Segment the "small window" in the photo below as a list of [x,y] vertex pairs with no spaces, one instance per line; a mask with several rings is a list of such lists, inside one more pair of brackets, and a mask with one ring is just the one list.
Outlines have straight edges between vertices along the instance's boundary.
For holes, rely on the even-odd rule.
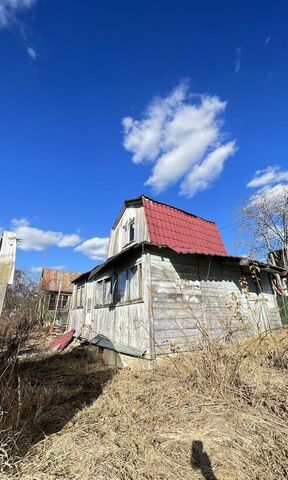
[[61,294],[59,300],[59,309],[64,311],[69,309],[69,301],[70,295],[68,294]]
[[123,225],[122,238],[122,246],[123,248],[130,243],[135,241],[135,219],[133,218],[128,221]]
[[134,220],[130,222],[129,227],[129,242],[133,242],[135,239],[135,224]]
[[53,310],[51,311],[55,310],[56,306],[57,298],[57,294],[55,293],[51,293],[49,297],[49,301],[48,310]]

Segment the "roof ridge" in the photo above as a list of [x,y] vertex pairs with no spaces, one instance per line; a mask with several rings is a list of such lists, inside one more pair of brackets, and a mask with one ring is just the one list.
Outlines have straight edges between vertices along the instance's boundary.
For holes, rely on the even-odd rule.
[[138,200],[141,198],[143,198],[152,202],[155,203],[168,207],[185,214],[204,221],[208,223],[216,225],[216,222],[204,218],[194,214],[186,211],[182,209],[169,204],[152,199],[152,198],[145,195],[141,195],[141,196],[133,200]]

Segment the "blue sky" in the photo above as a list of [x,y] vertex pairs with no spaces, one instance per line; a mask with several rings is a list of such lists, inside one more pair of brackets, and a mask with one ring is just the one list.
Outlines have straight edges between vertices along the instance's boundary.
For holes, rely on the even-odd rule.
[[0,122],[1,194],[0,227],[14,229],[22,239],[17,258],[18,268],[58,267],[84,272],[101,261],[111,226],[125,199],[132,198],[142,193],[217,222],[230,254],[239,253],[240,234],[232,224],[237,220],[235,211],[242,201],[260,188],[269,188],[288,180],[287,141],[288,113],[288,3],[284,1],[172,0],[142,1],[0,0]]

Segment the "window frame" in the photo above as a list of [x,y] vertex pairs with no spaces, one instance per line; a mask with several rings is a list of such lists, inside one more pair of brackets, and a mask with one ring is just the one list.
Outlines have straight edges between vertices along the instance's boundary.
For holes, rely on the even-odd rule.
[[[113,276],[110,275],[99,280],[95,281],[95,285],[94,289],[93,300],[94,308],[99,308],[107,306],[113,304]],[[110,283],[109,293],[110,299],[109,298],[107,299],[111,301],[106,301],[106,290],[105,285],[109,283],[108,282]],[[99,288],[100,292],[101,301],[99,303],[97,300],[97,288]]]
[[[132,303],[143,302],[142,269],[142,261],[141,263],[137,263],[115,271],[114,273],[97,280],[94,280],[93,297],[92,303],[94,308],[101,308],[128,304]],[[131,288],[129,276],[129,271],[135,269],[136,269],[136,280],[135,296],[131,297]],[[122,274],[125,278],[125,287],[124,285],[124,277],[123,279],[123,293],[120,297],[119,286],[119,279]],[[110,283],[109,292],[106,291],[106,285]],[[99,290],[97,295],[97,289]]]
[[[122,244],[122,248],[124,248],[129,245],[136,241],[136,224],[135,217],[133,217],[126,221],[125,224],[122,225],[123,233]],[[131,240],[131,227],[133,227],[133,237]]]
[[[135,242],[136,233],[135,226],[135,218],[134,218],[130,220],[128,224],[128,243],[131,244],[129,243]],[[133,228],[133,238],[131,238],[131,228]]]

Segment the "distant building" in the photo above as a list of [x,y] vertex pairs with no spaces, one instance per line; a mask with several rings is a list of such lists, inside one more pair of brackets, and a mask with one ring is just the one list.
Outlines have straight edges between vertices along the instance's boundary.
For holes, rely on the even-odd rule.
[[59,325],[66,325],[67,318],[70,304],[70,299],[73,289],[72,281],[79,277],[80,273],[78,272],[69,272],[43,268],[39,285],[40,301],[39,305],[40,319],[44,324],[55,323]]
[[7,285],[13,284],[15,268],[16,256],[16,247],[17,241],[15,232],[5,231],[0,235],[0,314],[1,314],[4,302],[5,295],[6,293]]

